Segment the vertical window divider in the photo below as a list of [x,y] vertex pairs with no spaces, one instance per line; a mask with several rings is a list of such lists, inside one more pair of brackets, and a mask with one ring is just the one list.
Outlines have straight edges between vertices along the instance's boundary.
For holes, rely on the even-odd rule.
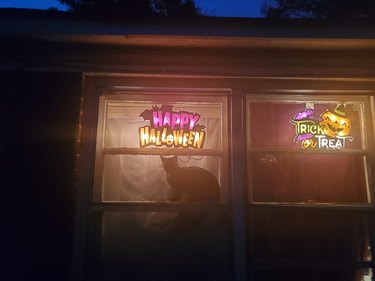
[[245,147],[245,139],[242,134],[245,130],[244,117],[244,100],[242,91],[234,88],[230,102],[230,117],[231,125],[230,129],[231,143],[231,169],[232,179],[231,198],[232,214],[233,248],[235,281],[242,281],[247,280],[247,263],[246,228],[247,201],[244,168],[245,163],[243,151]]

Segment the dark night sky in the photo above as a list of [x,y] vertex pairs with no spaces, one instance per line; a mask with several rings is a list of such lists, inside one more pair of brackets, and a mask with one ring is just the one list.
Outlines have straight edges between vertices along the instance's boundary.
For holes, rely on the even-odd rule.
[[[205,12],[209,15],[217,16],[230,17],[261,17],[261,9],[262,3],[266,2],[266,1],[270,2],[273,0],[195,0],[196,4]],[[17,8],[24,8],[47,9],[50,7],[55,7],[61,10],[67,9],[56,0],[40,0],[36,1],[16,0],[0,0],[0,8],[12,7]]]

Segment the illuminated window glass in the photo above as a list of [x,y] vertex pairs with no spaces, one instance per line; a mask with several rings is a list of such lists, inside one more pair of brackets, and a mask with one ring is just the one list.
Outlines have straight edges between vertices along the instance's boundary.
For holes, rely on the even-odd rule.
[[[226,103],[222,97],[200,97],[185,99],[180,97],[164,96],[160,95],[156,98],[152,96],[142,95],[105,95],[100,98],[100,110],[98,126],[97,149],[94,201],[100,202],[107,201],[131,201],[135,202],[146,201],[167,201],[171,186],[160,156],[169,157],[176,156],[179,167],[198,167],[207,171],[215,177],[220,187],[219,202],[225,202],[227,196],[226,151],[223,133],[226,129]],[[199,191],[203,197],[205,191]]]
[[280,96],[263,99],[258,97],[249,97],[247,105],[248,119],[248,163],[249,171],[248,176],[250,200],[253,202],[306,203],[362,204],[371,203],[369,184],[368,160],[369,134],[371,130],[370,118],[365,118],[369,111],[369,103],[366,98],[358,97],[343,97],[337,98],[325,96],[315,97],[292,97]]
[[351,208],[366,209],[372,203],[370,183],[370,151],[373,146],[370,101],[369,97],[347,96],[249,96],[247,98],[247,159],[249,238],[249,249],[251,253],[251,263],[255,264],[251,280],[335,280],[339,281],[370,280],[372,275],[369,265],[372,260],[370,243],[369,226],[365,212],[352,211]]

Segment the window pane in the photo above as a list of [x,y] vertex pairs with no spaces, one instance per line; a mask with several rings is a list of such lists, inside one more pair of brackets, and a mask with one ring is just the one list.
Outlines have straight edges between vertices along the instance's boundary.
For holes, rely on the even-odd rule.
[[368,261],[371,259],[368,241],[367,228],[366,222],[363,214],[351,212],[343,212],[328,210],[312,210],[290,209],[286,210],[276,209],[253,209],[250,214],[250,219],[252,220],[251,237],[252,243],[250,243],[255,259],[287,259],[299,261],[305,260],[318,261],[330,260],[333,261],[347,261],[353,262]]
[[360,132],[364,130],[363,125],[363,102],[356,101],[341,103],[336,101],[328,102],[308,102],[276,101],[274,102],[249,102],[249,109],[250,125],[249,123],[250,143],[251,148],[274,148],[293,149],[300,150],[305,148],[318,150],[341,149],[358,149],[365,148],[364,138]]
[[[229,214],[218,212],[203,213],[199,212],[179,213],[150,212],[126,213],[108,212],[103,214],[102,223],[101,254],[101,263],[112,265],[116,264],[121,265],[118,275],[119,279],[131,276],[133,280],[230,280],[230,242],[228,226]],[[178,223],[181,215],[185,217],[185,224]]]
[[106,119],[104,133],[104,147],[118,147],[137,148],[141,147],[162,148],[173,147],[215,149],[222,149],[222,132],[223,104],[218,102],[189,102],[179,103],[157,104],[149,102],[112,100],[106,100],[105,105]]
[[[177,156],[177,165],[183,169],[171,169],[169,180],[160,156],[152,155],[106,155],[104,159],[104,165],[102,185],[102,197],[103,201],[166,201],[189,202],[226,202],[227,198],[227,187],[221,171],[222,162],[221,157],[209,156]],[[181,192],[181,197],[177,197]],[[176,196],[176,192],[180,192]]]
[[252,153],[250,157],[252,196],[253,202],[281,202],[304,203],[340,203],[344,204],[355,203],[366,203],[370,201],[366,180],[366,157],[359,155],[293,154]]

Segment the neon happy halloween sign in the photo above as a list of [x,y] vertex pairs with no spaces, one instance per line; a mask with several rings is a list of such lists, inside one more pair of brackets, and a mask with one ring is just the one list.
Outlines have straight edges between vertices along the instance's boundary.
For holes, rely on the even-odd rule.
[[152,109],[145,109],[140,115],[145,121],[147,120],[150,122],[150,126],[139,127],[139,142],[141,147],[155,146],[160,147],[160,146],[175,147],[194,148],[199,149],[203,148],[205,137],[205,126],[198,124],[201,116],[199,114],[183,111],[173,111],[173,106],[169,105],[163,105],[159,108],[158,106],[153,106]]
[[351,124],[350,119],[347,118],[344,109],[344,105],[340,104],[333,110],[326,110],[318,116],[316,114],[313,105],[307,104],[306,108],[303,112],[298,112],[290,122],[295,125],[295,131],[296,135],[294,141],[301,144],[303,149],[344,149],[348,141],[353,142],[354,138],[349,135],[351,130]]

